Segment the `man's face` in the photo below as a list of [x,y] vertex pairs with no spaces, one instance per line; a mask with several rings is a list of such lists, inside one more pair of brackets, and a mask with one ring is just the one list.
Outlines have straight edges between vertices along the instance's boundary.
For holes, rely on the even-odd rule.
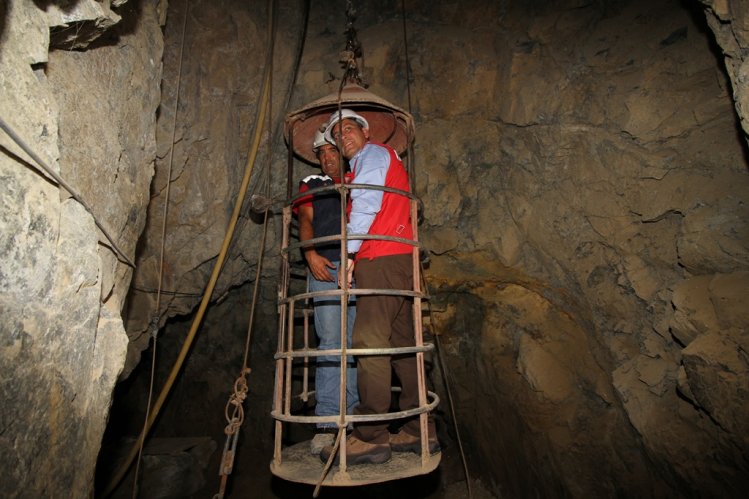
[[334,126],[332,135],[345,158],[350,159],[365,145],[369,137],[369,130],[362,128],[356,121],[349,119],[345,119]]
[[338,150],[333,145],[327,144],[323,144],[318,150],[316,154],[324,174],[329,176],[338,178],[341,177],[341,165]]

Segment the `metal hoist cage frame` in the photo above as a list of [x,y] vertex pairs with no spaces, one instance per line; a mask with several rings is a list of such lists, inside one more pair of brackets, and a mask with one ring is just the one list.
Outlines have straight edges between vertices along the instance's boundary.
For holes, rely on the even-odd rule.
[[[371,141],[390,145],[401,154],[412,144],[414,132],[413,119],[409,114],[355,84],[348,84],[340,92],[314,102],[287,116],[284,132],[289,146],[287,200],[283,210],[282,250],[278,301],[279,321],[273,408],[271,414],[275,421],[274,455],[271,465],[272,473],[286,480],[311,484],[337,486],[363,485],[429,473],[439,465],[441,453],[429,454],[427,428],[428,414],[440,403],[437,395],[426,388],[424,353],[433,350],[434,345],[423,342],[422,303],[427,297],[421,288],[418,230],[419,199],[412,193],[382,186],[344,183],[312,189],[292,196],[294,153],[311,163],[316,164],[311,146],[314,133],[326,122],[331,113],[342,107],[355,110],[369,121]],[[341,241],[341,266],[346,269],[347,262],[346,243],[348,239],[375,239],[401,242],[412,246],[413,285],[411,290],[343,288],[331,290],[291,294],[291,254],[305,247],[332,241]],[[409,198],[413,239],[374,235],[346,235],[345,215],[341,217],[341,234],[332,236],[318,237],[302,242],[291,242],[292,208],[299,199],[315,194],[338,191],[341,197],[340,212],[346,214],[347,194],[352,189],[375,189]],[[346,365],[348,356],[389,355],[416,355],[419,407],[408,410],[383,414],[359,415],[346,414]],[[349,296],[384,295],[410,297],[413,301],[414,346],[397,348],[359,349],[348,348],[346,331]],[[421,453],[393,453],[391,460],[384,464],[347,466],[345,429],[351,424],[378,421],[391,421],[416,416],[420,417]],[[309,374],[310,360],[323,355],[340,357],[339,414],[331,416],[312,416],[295,414],[295,400],[306,402],[313,391],[309,391]],[[341,348],[321,351],[310,347],[310,315],[314,312],[308,303],[315,297],[333,297],[341,299]],[[308,440],[289,444],[289,437],[284,432],[292,424],[334,423],[338,428],[339,464],[328,471],[318,456],[310,453]],[[413,174],[408,155],[405,165],[413,189]]]

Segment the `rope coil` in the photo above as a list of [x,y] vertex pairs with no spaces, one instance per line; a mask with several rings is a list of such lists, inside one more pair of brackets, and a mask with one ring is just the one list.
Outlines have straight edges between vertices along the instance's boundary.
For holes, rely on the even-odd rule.
[[225,417],[228,423],[224,431],[226,435],[231,435],[235,434],[244,422],[244,413],[243,402],[247,399],[248,385],[246,377],[252,370],[246,367],[242,370],[241,376],[234,381],[234,390],[226,404],[225,409]]

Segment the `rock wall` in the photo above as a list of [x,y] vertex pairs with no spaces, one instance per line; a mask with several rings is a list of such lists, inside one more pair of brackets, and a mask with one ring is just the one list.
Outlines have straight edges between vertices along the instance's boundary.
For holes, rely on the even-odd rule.
[[[500,496],[738,496],[746,489],[749,472],[746,412],[749,398],[748,319],[743,303],[749,281],[746,89],[747,9],[741,1],[496,2],[405,2],[409,53],[405,54],[400,4],[360,2],[356,27],[364,49],[363,76],[373,92],[403,107],[411,107],[417,123],[416,182],[425,205],[421,236],[430,253],[427,275],[433,298],[432,330],[441,336],[470,468]],[[44,176],[9,137],[0,133],[2,185],[0,307],[3,409],[0,436],[4,489],[16,495],[88,495],[113,386],[128,353],[127,374],[148,342],[148,323],[188,314],[199,300],[226,228],[254,127],[267,38],[266,7],[235,1],[172,3],[166,33],[164,93],[159,93],[165,6],[152,0],[99,2],[82,0],[58,9],[57,2],[6,2],[0,17],[0,116],[79,191],[128,256],[133,256],[141,233],[132,288],[125,305],[132,270],[114,257],[88,212]],[[345,2],[314,5],[291,109],[337,89]],[[285,149],[279,133],[296,44],[302,30],[300,5],[281,1],[270,134],[264,138],[252,185],[259,189],[268,170],[271,197],[285,193]],[[179,404],[165,415],[176,420],[198,391],[217,390],[235,377],[236,351],[218,351],[216,334],[198,344]],[[214,299],[220,301],[254,277],[261,227],[247,205]],[[172,166],[162,305],[155,306],[167,170]],[[264,278],[273,282],[279,220],[273,219]],[[440,414],[447,459],[456,449],[446,406]],[[234,473],[259,467],[270,457],[246,452]],[[164,334],[178,345],[186,325],[181,321]],[[258,365],[252,382],[270,384],[269,369]],[[274,309],[273,291],[265,287],[263,319]],[[186,26],[185,58],[179,58],[183,18]],[[265,333],[261,352],[272,351],[273,335]],[[219,318],[205,327],[229,327],[231,321]],[[293,180],[315,170],[300,164]],[[121,317],[126,309],[128,345]],[[255,432],[242,448],[254,448]]]
[[[277,5],[279,22],[274,49],[270,122],[257,123],[266,54],[269,40],[267,3],[248,10],[243,2],[228,0],[215,2],[172,2],[166,32],[168,42],[164,56],[164,89],[157,129],[158,152],[147,225],[141,242],[127,316],[131,345],[125,375],[134,367],[148,342],[148,326],[155,318],[162,326],[169,318],[190,313],[199,301],[224,239],[250,153],[256,126],[264,127],[257,160],[252,164],[253,174],[248,201],[252,194],[264,193],[268,177],[275,193],[284,183],[284,154],[278,133],[288,96],[288,89],[302,20],[298,6],[281,2]],[[245,202],[214,297],[221,298],[232,288],[254,279],[259,251],[258,225],[262,220]],[[161,244],[165,237],[165,246],[160,303],[156,311],[161,265]],[[270,219],[268,241],[276,241],[278,220]],[[278,244],[269,244],[268,259],[277,254]],[[273,155],[268,157],[268,141],[274,142]],[[166,180],[171,168],[171,187],[167,193]],[[164,206],[168,198],[166,227],[164,223]]]
[[[749,384],[746,319],[741,303],[746,292],[749,239],[747,228],[747,143],[734,112],[733,92],[741,123],[746,13],[739,2],[721,3],[704,13],[696,4],[633,1],[601,4],[574,2],[431,4],[410,3],[407,12],[414,115],[417,119],[417,185],[426,205],[421,233],[432,255],[427,274],[435,299],[434,329],[443,335],[450,373],[457,383],[457,418],[468,439],[469,462],[502,493],[512,496],[739,495],[748,475],[745,417]],[[371,90],[396,103],[407,103],[405,54],[400,14],[372,6],[361,8],[359,37],[365,49],[365,74]],[[300,76],[308,88],[323,82],[329,37],[307,45],[313,52]],[[716,39],[730,62],[727,75]],[[717,36],[705,25],[706,14]]]
[[[431,255],[426,274],[434,295],[432,329],[441,336],[449,375],[456,382],[457,420],[465,437],[470,467],[501,496],[734,496],[744,489],[749,469],[744,417],[749,391],[746,320],[741,302],[747,288],[747,144],[742,129],[744,11],[739,2],[686,3],[633,1],[615,2],[527,2],[407,3],[408,51],[406,55],[400,6],[359,4],[356,26],[364,49],[363,76],[373,92],[406,108],[410,91],[417,128],[415,163],[418,191],[426,203],[421,235]],[[297,106],[337,90],[345,4],[313,7],[294,100]],[[241,72],[229,73],[212,57],[192,77],[194,116],[227,116],[226,98],[214,112],[208,109],[211,75],[224,74],[223,90],[262,72],[261,58]],[[215,4],[212,16],[233,20],[216,46],[236,43],[238,33],[262,33],[262,19],[243,19],[228,2]],[[226,136],[227,127],[196,118],[190,126],[195,152]],[[224,199],[223,163],[200,162],[201,179],[192,189],[209,187],[214,199]],[[179,204],[199,221],[197,230],[180,226],[183,236],[206,233],[221,213],[191,205]],[[183,258],[173,268],[178,291],[200,288],[206,276],[188,284],[196,265]],[[154,302],[145,300],[133,316],[141,331]],[[167,315],[190,309],[197,297],[173,300]],[[292,41],[296,24],[291,22],[280,29]],[[447,430],[447,449],[454,449],[454,435]],[[143,283],[155,274],[143,264]],[[297,177],[314,171],[301,165]],[[718,51],[725,50],[728,72]],[[187,253],[181,242],[174,255]],[[196,153],[177,162],[187,165]]]
[[[496,478],[498,487],[523,496],[529,483],[540,495],[609,496],[617,494],[653,496],[676,490],[685,495],[737,495],[747,481],[745,422],[748,378],[746,319],[741,302],[747,287],[747,146],[732,111],[731,89],[699,10],[673,2],[623,2],[599,7],[568,2],[564,5],[480,9],[483,19],[501,19],[502,31],[470,18],[470,12],[452,11],[451,36],[413,33],[414,45],[460,47],[451,63],[415,55],[416,94],[421,116],[418,143],[420,193],[426,198],[424,237],[434,253],[429,273],[441,309],[436,326],[445,336],[456,378],[485,380],[488,388],[481,396],[459,389],[460,421],[498,406],[507,411],[509,430],[490,440],[494,426],[482,421],[462,422],[474,436],[477,466]],[[503,453],[506,448],[524,451],[511,455],[538,456],[521,467],[525,483],[517,483],[517,470]],[[434,89],[454,89],[433,103]]]
[[[113,388],[124,362],[127,343],[121,313],[133,270],[117,258],[94,223],[92,212],[132,260],[137,240],[144,225],[155,152],[155,114],[159,99],[162,41],[155,2],[106,2],[84,1],[70,3],[11,1],[0,4],[0,117],[48,166],[70,184],[92,208],[91,214],[53,181],[6,133],[0,133],[1,198],[0,233],[3,265],[0,273],[1,395],[3,407],[0,423],[0,487],[6,497],[88,497],[92,491],[95,462],[107,419]],[[50,39],[53,46],[78,49],[74,51],[50,50]]]

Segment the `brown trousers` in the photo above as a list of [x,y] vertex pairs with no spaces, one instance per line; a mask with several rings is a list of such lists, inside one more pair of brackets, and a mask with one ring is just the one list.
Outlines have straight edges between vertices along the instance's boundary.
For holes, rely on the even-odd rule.
[[[413,326],[413,301],[412,297],[377,295],[358,295],[357,300],[357,314],[353,334],[353,348],[380,348],[413,346],[415,342]],[[380,414],[389,412],[391,401],[391,366],[400,380],[402,389],[399,399],[400,411],[419,407],[416,354],[393,356],[357,356],[357,362],[360,403],[355,410],[355,414]],[[356,287],[360,289],[386,289],[413,290],[413,266],[411,254],[378,257],[372,260],[364,259],[356,262],[355,273]],[[363,441],[380,444],[389,443],[388,422],[357,423],[353,435]],[[419,417],[408,420],[403,429],[412,435],[419,435]]]

